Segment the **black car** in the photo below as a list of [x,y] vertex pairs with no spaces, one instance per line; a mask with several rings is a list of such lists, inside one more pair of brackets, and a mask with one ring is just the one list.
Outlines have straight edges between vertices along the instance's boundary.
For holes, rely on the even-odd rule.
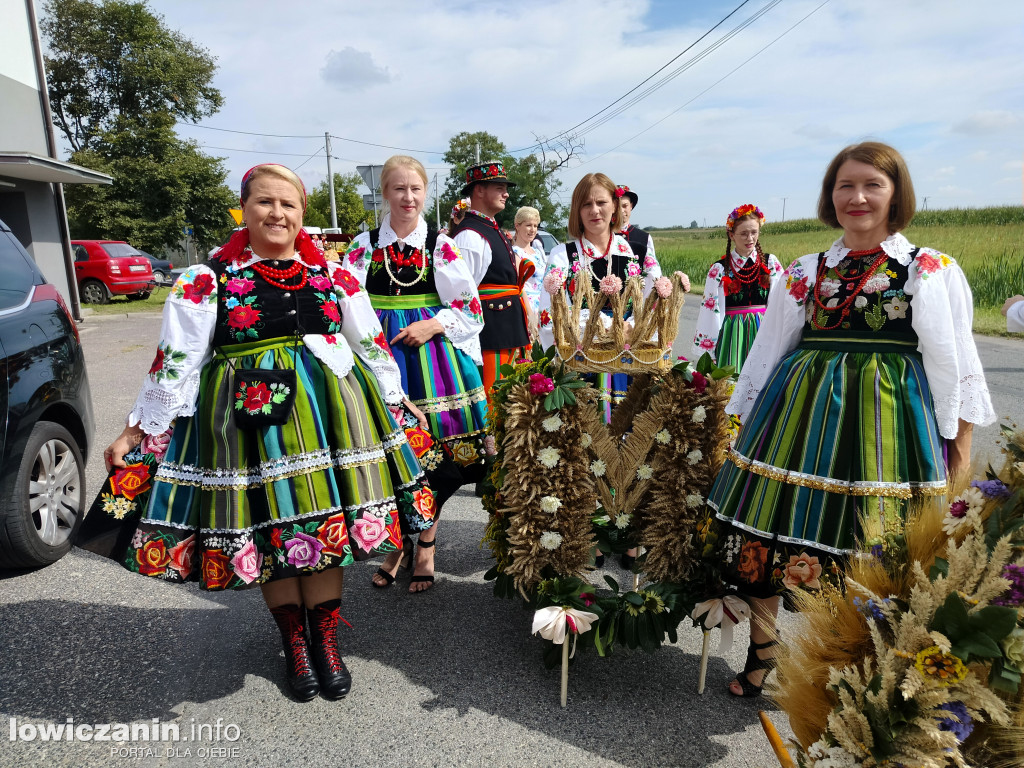
[[37,265],[4,223],[0,220],[0,366],[6,375],[0,381],[0,567],[31,567],[53,563],[68,551],[86,510],[84,459],[93,436],[94,420],[85,362],[77,328],[57,287],[47,283]]
[[158,258],[148,253],[141,251],[137,252],[144,257],[151,263],[154,279],[157,286],[163,286],[170,285],[172,281],[171,274],[173,267],[172,263],[168,260]]

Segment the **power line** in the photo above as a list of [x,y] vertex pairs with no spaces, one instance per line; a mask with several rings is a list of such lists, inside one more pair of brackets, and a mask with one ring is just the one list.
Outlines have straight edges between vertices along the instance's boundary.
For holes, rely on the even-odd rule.
[[304,165],[310,160],[324,152],[324,148],[320,148],[301,163],[297,166],[291,170],[294,172],[296,172]]
[[579,167],[593,162],[621,147],[647,132],[677,113],[717,86],[781,39],[831,1],[825,0],[824,1],[771,41],[719,79],[674,110],[656,122],[612,148],[589,160],[581,163]]
[[[308,139],[321,139],[322,135],[309,135],[275,134],[238,130],[202,125],[195,123],[186,124],[191,127],[236,134],[262,137],[267,138]],[[331,135],[331,138],[343,141],[381,148],[391,149],[429,155],[444,155],[447,150],[437,151],[399,147],[380,144],[338,136]]]
[[289,152],[283,152],[274,150],[254,149],[231,148],[200,144],[201,148],[221,151],[251,153],[257,153],[270,155],[289,156],[306,157],[307,153],[303,152],[299,153]]
[[[668,67],[714,31],[751,0],[745,0],[682,51],[653,73],[617,99],[589,117],[574,126],[554,136],[551,140],[555,140],[569,134],[577,128],[589,122],[627,97]],[[539,147],[539,143],[527,147],[515,150],[511,150],[511,154],[522,152]]]

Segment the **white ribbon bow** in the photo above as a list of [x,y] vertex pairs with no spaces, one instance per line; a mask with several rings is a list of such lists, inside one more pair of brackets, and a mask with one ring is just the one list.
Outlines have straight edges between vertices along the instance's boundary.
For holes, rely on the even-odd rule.
[[698,620],[706,614],[703,625],[707,631],[717,626],[721,626],[721,638],[718,652],[726,652],[731,649],[733,641],[733,628],[739,623],[750,618],[750,606],[745,600],[735,595],[727,595],[721,598],[715,598],[697,604],[691,614],[691,618]]
[[539,632],[542,637],[560,645],[565,642],[567,630],[574,635],[573,647],[570,656],[574,655],[575,647],[575,635],[581,634],[590,630],[593,623],[599,619],[598,615],[594,613],[561,606],[551,606],[535,611],[531,635]]

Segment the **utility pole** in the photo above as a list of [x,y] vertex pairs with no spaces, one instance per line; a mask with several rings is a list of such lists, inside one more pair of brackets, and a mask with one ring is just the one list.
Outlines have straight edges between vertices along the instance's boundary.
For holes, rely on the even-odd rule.
[[331,228],[338,229],[335,193],[333,179],[330,135],[329,132],[325,132],[325,138],[327,161],[328,187],[329,193]]
[[434,180],[435,192],[435,203],[436,215],[437,227],[440,231],[441,225],[439,208],[438,183],[438,174],[439,173],[435,172]]
[[928,199],[928,195],[923,198],[923,210],[927,210]]
[[787,197],[782,197],[783,202],[782,217],[781,221],[784,222],[785,220],[785,209]]
[[480,143],[476,141],[475,148],[475,155],[476,161],[475,159],[476,164],[480,164]]

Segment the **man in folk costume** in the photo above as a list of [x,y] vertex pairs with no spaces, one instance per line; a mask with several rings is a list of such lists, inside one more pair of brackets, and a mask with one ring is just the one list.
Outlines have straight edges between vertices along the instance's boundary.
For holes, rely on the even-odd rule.
[[627,186],[617,186],[616,191],[620,214],[619,219],[621,226],[620,234],[626,239],[631,249],[646,270],[650,269],[652,264],[657,264],[653,240],[649,233],[637,227],[630,224],[632,210],[636,207],[638,200],[638,195]]
[[530,344],[527,304],[523,292],[524,285],[534,271],[533,263],[524,259],[517,268],[512,242],[493,218],[505,208],[509,188],[516,186],[509,181],[502,163],[493,161],[471,166],[466,170],[466,182],[461,194],[470,200],[469,210],[453,232],[452,236],[478,285],[484,323],[480,338],[483,361],[483,383],[490,399],[490,386],[499,378],[501,364],[511,364],[524,355]]

